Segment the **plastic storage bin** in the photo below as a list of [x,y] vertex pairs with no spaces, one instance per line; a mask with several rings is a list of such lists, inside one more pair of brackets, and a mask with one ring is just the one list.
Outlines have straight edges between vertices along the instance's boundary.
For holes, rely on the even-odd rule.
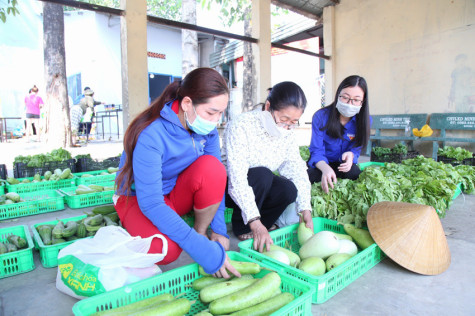
[[72,173],[76,172],[76,163],[74,159],[71,159],[63,161],[59,162],[59,161],[46,162],[40,167],[29,167],[24,163],[14,163],[14,178],[22,178],[33,177],[37,173],[43,176],[45,172],[48,171],[54,172],[55,169],[59,169],[63,170],[69,168]]
[[0,179],[2,179],[6,180],[7,176],[7,169],[5,164],[0,164]]
[[[58,244],[52,245],[44,245],[44,244],[36,228],[42,225],[55,225],[58,223],[58,219],[53,221],[44,222],[36,224],[30,226],[33,234],[33,239],[35,248],[39,250],[40,258],[43,267],[47,268],[56,267],[58,264],[58,254],[60,250],[73,243],[74,240]],[[87,217],[87,215],[81,215],[83,216],[72,217],[63,219],[59,219],[65,224],[69,221],[78,221],[82,219]],[[90,238],[89,236],[85,238]]]
[[[77,187],[64,188],[58,191],[63,193],[66,204],[71,208],[83,208],[91,206],[113,203],[112,197],[114,194],[114,190],[105,191],[86,194],[76,195],[75,191]],[[108,186],[114,186],[114,182],[109,182],[105,183],[97,183],[97,185]]]
[[85,158],[87,157],[77,159],[76,164],[76,172],[82,172],[102,170],[106,169],[110,167],[118,167],[120,162],[120,156],[116,156],[118,157],[112,157],[105,159],[101,161],[94,160],[90,158]]
[[45,191],[40,191],[28,193],[22,193],[18,195],[26,201],[23,202],[5,205],[0,205],[0,220],[4,220],[10,218],[20,217],[62,210],[64,209],[64,199],[62,194],[55,190],[49,190]]
[[[85,185],[102,183],[115,181],[115,178],[116,174],[114,173],[110,174],[105,170],[98,170],[96,171],[92,171],[77,173],[74,174],[76,178],[75,179],[75,185],[81,185],[81,184]],[[91,177],[81,177],[85,174],[89,174],[93,176]],[[108,174],[101,175],[101,173],[106,173]]]
[[8,242],[7,237],[13,234],[21,237],[27,241],[28,247],[23,249],[8,253],[0,255],[0,279],[3,278],[27,272],[33,270],[35,267],[33,257],[33,251],[34,245],[31,237],[28,230],[27,226],[22,225],[6,228],[0,229],[0,242]]
[[[96,312],[127,305],[137,301],[164,293],[170,293],[175,296],[182,294],[191,301],[195,301],[187,315],[193,315],[207,308],[199,299],[199,291],[194,290],[190,286],[194,280],[200,277],[198,270],[198,264],[193,263],[188,265],[171,270],[158,275],[123,287],[79,301],[73,307],[73,314],[79,316],[90,315]],[[304,316],[311,315],[311,303],[310,301],[313,291],[311,287],[305,283],[285,275],[280,275],[282,280],[281,285],[282,292],[290,292],[296,297],[293,301],[272,314],[272,316],[284,315],[287,316]],[[236,252],[228,252],[228,256],[233,260],[251,262],[256,262],[247,256]],[[260,278],[271,271],[263,270],[255,276]]]
[[[7,184],[6,188],[8,192],[14,192],[21,193],[39,191],[50,190],[54,190],[74,186],[75,184],[75,178],[68,179],[47,181],[23,183],[13,185]],[[23,179],[27,179],[31,181],[35,178],[29,177],[27,178],[21,178],[17,179],[21,182]],[[43,175],[41,178],[43,179]]]
[[[253,249],[253,238],[239,243],[240,252],[249,256],[262,264],[282,273],[304,281],[311,285],[315,290],[312,299],[312,303],[319,304],[323,303],[336,294],[382,260],[385,256],[379,247],[375,244],[359,252],[339,266],[320,276],[313,276],[301,270],[282,263],[258,252]],[[270,232],[270,235],[276,245],[289,249],[298,254],[300,248],[297,233],[299,223]],[[338,225],[336,221],[317,217],[313,219],[315,233],[320,231],[327,230],[339,233],[345,233],[342,225]]]

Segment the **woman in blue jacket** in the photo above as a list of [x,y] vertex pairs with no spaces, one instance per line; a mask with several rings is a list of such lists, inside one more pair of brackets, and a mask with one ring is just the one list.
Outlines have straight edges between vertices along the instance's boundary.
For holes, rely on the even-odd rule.
[[339,178],[356,180],[361,172],[357,164],[360,153],[367,145],[370,133],[370,124],[368,93],[367,83],[363,77],[355,75],[346,78],[342,81],[337,89],[334,102],[328,106],[317,111],[314,115],[312,121],[312,136],[309,148],[311,157],[308,162],[308,174],[311,183],[320,182],[323,190],[328,193],[329,185],[332,189]]
[[[231,265],[225,251],[229,249],[229,239],[224,218],[224,192],[226,184],[226,171],[220,159],[220,144],[216,125],[228,103],[229,93],[225,80],[219,73],[210,68],[198,68],[189,73],[182,82],[175,82],[167,86],[162,94],[144,111],[136,117],[128,127],[124,137],[124,148],[116,180],[118,190],[114,196],[115,206],[123,226],[132,236],[146,237],[159,233],[167,239],[167,246],[158,237],[152,241],[149,253],[159,253],[166,252],[164,259],[156,264],[163,265],[175,261],[183,249],[208,273],[220,277],[229,278],[227,270],[235,275],[241,276]],[[180,217],[194,210],[195,221],[193,229]],[[208,238],[207,229],[211,224],[211,233]]]

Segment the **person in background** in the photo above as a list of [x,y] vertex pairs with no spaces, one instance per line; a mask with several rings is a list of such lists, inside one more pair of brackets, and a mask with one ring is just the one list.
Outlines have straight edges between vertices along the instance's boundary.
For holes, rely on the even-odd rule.
[[261,252],[273,243],[268,232],[278,228],[275,223],[289,204],[296,202],[295,210],[303,215],[299,221],[305,221],[307,227],[313,229],[310,200],[311,186],[307,176],[305,163],[300,156],[299,148],[293,129],[299,125],[299,120],[305,109],[307,101],[303,91],[298,85],[292,82],[282,82],[275,85],[269,93],[262,109],[244,113],[228,123],[224,135],[224,148],[228,177],[227,200],[227,206],[233,208],[232,225],[234,234],[241,240],[254,238],[254,248]]
[[86,143],[88,140],[89,136],[92,126],[92,120],[95,115],[94,106],[101,104],[106,104],[103,102],[94,100],[94,91],[88,87],[84,91],[84,97],[80,100],[79,104],[82,110],[83,114],[82,118],[81,123],[85,125],[86,133]]
[[370,136],[370,129],[371,121],[369,113],[368,88],[366,81],[363,77],[353,75],[344,79],[338,87],[333,103],[317,111],[312,118],[312,131],[311,142],[309,147],[310,155],[307,172],[311,183],[321,182],[322,189],[328,194],[329,187],[333,188],[338,178],[356,180],[361,172],[357,165],[361,150],[366,147]]
[[[216,126],[227,106],[230,92],[223,77],[212,68],[199,68],[190,72],[183,81],[170,83],[158,98],[154,100],[148,108],[136,117],[128,127],[124,137],[124,149],[116,178],[117,191],[114,200],[116,209],[124,228],[133,236],[147,237],[159,233],[165,236],[168,243],[168,251],[164,259],[156,264],[164,265],[175,261],[184,249],[207,273],[226,278],[230,277],[229,273],[241,276],[231,264],[226,252],[230,248],[224,216],[224,192],[226,184],[226,171],[220,159],[220,143]],[[165,247],[162,241],[157,238],[152,241],[149,253],[161,253]],[[191,228],[181,216],[194,211],[195,225]],[[211,232],[208,238],[207,230],[211,225]]]
[[40,117],[40,109],[43,107],[44,103],[42,99],[38,94],[39,90],[35,84],[29,91],[29,95],[25,97],[25,103],[26,119],[27,123],[26,130],[27,141],[30,141],[30,135],[33,135],[33,129],[32,124],[35,124],[36,135],[37,137],[37,141],[40,142],[41,138],[41,130],[39,125]]

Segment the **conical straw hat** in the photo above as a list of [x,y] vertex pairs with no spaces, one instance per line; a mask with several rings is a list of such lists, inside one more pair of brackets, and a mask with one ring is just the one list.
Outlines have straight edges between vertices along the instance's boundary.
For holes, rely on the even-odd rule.
[[408,270],[425,275],[434,275],[442,273],[449,267],[451,259],[450,251],[447,242],[440,220],[434,208],[426,205],[398,202],[380,202],[373,205],[369,210],[367,216],[367,221],[369,232],[378,246],[394,261]]

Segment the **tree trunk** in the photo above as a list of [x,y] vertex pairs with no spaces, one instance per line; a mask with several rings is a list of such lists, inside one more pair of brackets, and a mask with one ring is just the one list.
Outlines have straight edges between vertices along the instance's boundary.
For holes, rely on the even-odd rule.
[[[257,102],[256,97],[256,81],[254,77],[255,71],[255,67],[253,59],[252,47],[252,43],[248,42],[244,42],[243,63],[243,91],[242,112],[253,110]],[[251,18],[251,6],[248,6],[244,14],[244,36],[252,36],[252,32],[250,20]]]
[[[182,33],[182,76],[184,77],[191,71],[197,68],[199,63],[198,60],[198,39],[196,31],[184,30],[183,28]],[[182,21],[186,23],[192,24],[196,24],[196,0],[182,0]]]
[[55,148],[71,146],[71,134],[66,72],[64,33],[64,23],[63,6],[56,4],[45,2],[43,8],[43,25],[44,47],[44,65],[46,89],[46,113],[45,132],[47,145]]

